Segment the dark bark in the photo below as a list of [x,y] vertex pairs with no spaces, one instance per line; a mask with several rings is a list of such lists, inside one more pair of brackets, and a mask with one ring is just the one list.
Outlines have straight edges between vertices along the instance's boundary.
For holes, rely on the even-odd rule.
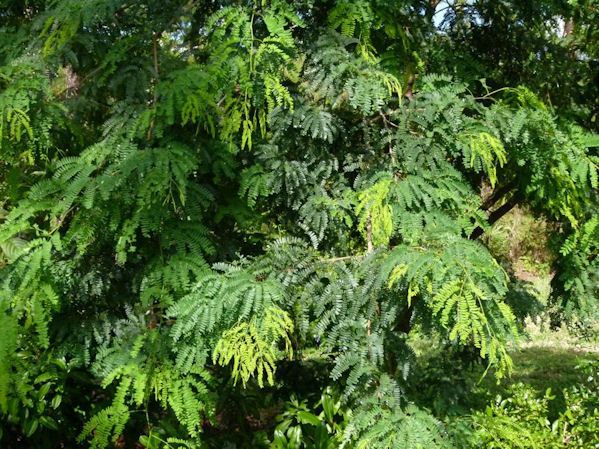
[[512,190],[514,189],[516,185],[515,181],[512,181],[494,190],[488,198],[483,202],[482,209],[486,211],[491,209],[497,202]]
[[[521,199],[521,195],[519,193],[515,193],[514,195],[501,206],[495,210],[490,213],[488,221],[491,226],[511,210],[519,203]],[[473,231],[469,237],[472,240],[474,240],[481,236],[485,231],[480,227],[476,227]]]
[[432,23],[437,7],[441,0],[430,0],[426,6],[425,7],[425,14],[428,20],[428,21]]
[[407,99],[412,100],[413,96],[413,88],[416,78],[415,74],[410,74],[407,84],[406,90],[404,94]]
[[413,305],[404,310],[404,312],[400,315],[396,327],[395,325],[395,330],[403,333],[407,334],[411,331],[412,325]]
[[570,35],[574,32],[574,22],[572,18],[571,18],[567,20],[566,20],[564,25],[563,36],[566,37]]

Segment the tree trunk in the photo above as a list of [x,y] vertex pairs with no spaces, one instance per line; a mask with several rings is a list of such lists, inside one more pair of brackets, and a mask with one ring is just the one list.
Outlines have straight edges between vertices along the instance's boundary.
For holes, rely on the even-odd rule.
[[[497,209],[490,213],[488,221],[491,226],[512,209],[521,201],[521,196],[517,191],[509,200]],[[480,226],[474,229],[469,237],[472,240],[474,240],[481,236],[484,232],[484,231]]]

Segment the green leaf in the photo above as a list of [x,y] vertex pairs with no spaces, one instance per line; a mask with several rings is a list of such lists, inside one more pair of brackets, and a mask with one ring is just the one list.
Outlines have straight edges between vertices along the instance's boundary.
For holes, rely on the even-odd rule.
[[303,424],[308,424],[316,426],[318,426],[322,424],[320,418],[319,418],[315,415],[309,412],[305,411],[298,411],[297,414],[298,420]]

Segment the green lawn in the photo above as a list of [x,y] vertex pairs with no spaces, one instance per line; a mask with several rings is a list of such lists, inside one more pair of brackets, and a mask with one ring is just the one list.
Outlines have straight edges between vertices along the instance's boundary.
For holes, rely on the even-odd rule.
[[422,348],[431,347],[429,342],[420,338],[414,344],[415,351],[423,364],[419,376],[423,376],[417,391],[413,392],[423,406],[434,404],[434,412],[441,416],[446,415],[462,415],[474,410],[482,410],[498,395],[505,397],[510,386],[519,382],[530,385],[542,396],[549,387],[554,398],[549,405],[549,419],[554,420],[564,408],[563,390],[581,382],[583,374],[576,368],[582,361],[599,359],[599,344],[582,340],[571,335],[563,330],[556,331],[540,330],[536,325],[529,325],[525,336],[518,349],[514,349],[511,353],[514,368],[511,376],[498,382],[491,370],[482,378],[486,365],[469,366],[459,362],[439,364],[444,352],[441,348],[437,348],[437,354],[430,357]]
[[584,360],[599,359],[599,351],[586,350],[573,347],[565,347],[559,346],[555,347],[530,345],[512,354],[514,362],[514,372],[509,381],[500,386],[503,391],[509,384],[520,382],[531,385],[542,394],[548,387],[556,398],[550,402],[549,419],[555,419],[564,406],[563,389],[573,386],[580,382],[582,376],[575,368]]

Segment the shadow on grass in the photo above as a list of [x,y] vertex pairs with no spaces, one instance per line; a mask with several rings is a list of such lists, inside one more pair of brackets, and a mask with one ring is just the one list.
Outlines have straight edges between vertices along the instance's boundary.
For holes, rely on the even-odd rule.
[[535,345],[533,344],[511,353],[514,364],[514,370],[511,377],[505,378],[498,384],[491,370],[481,379],[486,365],[475,365],[467,366],[455,359],[450,363],[441,354],[431,358],[414,374],[412,387],[408,395],[416,404],[430,409],[437,417],[466,415],[475,410],[483,411],[490,402],[498,395],[504,398],[508,396],[508,390],[511,385],[522,382],[537,390],[541,397],[549,387],[554,398],[549,403],[548,418],[553,422],[565,408],[565,404],[563,390],[579,384],[583,379],[583,374],[575,367],[585,360],[591,360],[599,358],[599,351],[581,350],[568,345],[560,346],[555,341],[553,346]]
[[498,387],[500,395],[510,384],[521,382],[530,385],[543,394],[547,388],[551,388],[551,392],[556,398],[549,403],[549,419],[555,419],[564,408],[564,401],[563,390],[574,386],[583,380],[582,375],[575,367],[585,360],[595,360],[599,357],[598,353],[565,347],[556,348],[536,346],[529,346],[511,354],[514,362],[514,372],[511,378]]

